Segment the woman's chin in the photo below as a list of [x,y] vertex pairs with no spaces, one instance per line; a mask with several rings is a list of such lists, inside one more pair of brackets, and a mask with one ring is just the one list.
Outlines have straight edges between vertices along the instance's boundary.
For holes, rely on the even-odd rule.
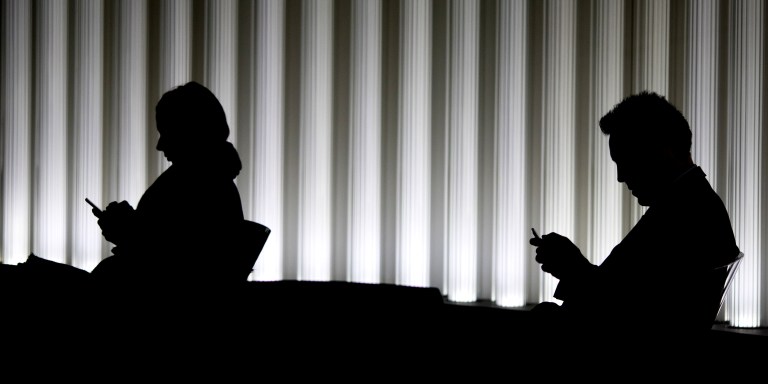
[[642,206],[647,207],[651,205],[652,201],[646,197],[642,197],[642,196],[637,198],[638,204]]
[[641,193],[639,193],[635,190],[631,191],[633,196],[637,199],[638,204],[642,206],[648,206],[649,204],[648,199],[644,197],[645,196]]

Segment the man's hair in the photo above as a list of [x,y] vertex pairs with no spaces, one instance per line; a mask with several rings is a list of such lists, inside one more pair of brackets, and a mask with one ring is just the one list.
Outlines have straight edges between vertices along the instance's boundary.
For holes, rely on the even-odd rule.
[[630,141],[621,140],[625,142],[630,142],[645,146],[650,145],[662,145],[670,148],[679,156],[686,157],[690,154],[692,139],[692,132],[686,119],[680,111],[662,96],[654,92],[644,91],[643,92],[629,96],[616,105],[600,119],[599,124],[602,132],[607,135],[619,136]]

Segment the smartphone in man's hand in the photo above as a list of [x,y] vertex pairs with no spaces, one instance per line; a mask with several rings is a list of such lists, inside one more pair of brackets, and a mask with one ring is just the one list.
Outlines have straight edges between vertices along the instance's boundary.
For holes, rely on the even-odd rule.
[[542,239],[538,234],[534,228],[531,228],[531,229],[533,236],[529,241],[530,244],[537,247],[541,245]]

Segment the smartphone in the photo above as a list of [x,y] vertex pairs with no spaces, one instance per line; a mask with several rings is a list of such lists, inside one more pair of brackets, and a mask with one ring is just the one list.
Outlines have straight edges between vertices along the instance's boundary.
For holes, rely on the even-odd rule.
[[102,213],[102,211],[100,208],[87,198],[85,198],[85,200],[94,210],[94,215],[98,217],[100,217]]
[[533,235],[535,238],[540,240],[541,239],[537,233],[534,228],[531,228]]

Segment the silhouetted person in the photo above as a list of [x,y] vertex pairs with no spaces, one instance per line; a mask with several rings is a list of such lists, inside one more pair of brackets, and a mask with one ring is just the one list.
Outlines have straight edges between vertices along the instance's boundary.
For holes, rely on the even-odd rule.
[[532,310],[546,319],[557,319],[551,324],[553,332],[564,331],[579,335],[581,343],[597,338],[618,345],[661,342],[651,350],[656,354],[678,341],[685,343],[710,329],[716,318],[725,275],[712,276],[712,269],[735,259],[739,253],[728,214],[722,201],[709,184],[703,170],[691,161],[691,131],[685,117],[664,98],[654,93],[643,92],[624,99],[598,122],[602,131],[608,138],[611,158],[616,164],[618,182],[625,184],[641,205],[649,208],[639,221],[599,266],[591,264],[570,240],[556,233],[544,234],[540,239],[532,238],[529,243],[536,246],[536,261],[541,264],[541,269],[560,279],[554,295],[563,305],[547,302],[538,305]]
[[244,220],[240,196],[234,181],[242,168],[239,156],[232,144],[226,141],[230,131],[223,108],[213,93],[194,81],[165,92],[156,107],[156,123],[160,136],[156,147],[173,164],[158,177],[141,198],[135,210],[125,201],[110,203],[102,213],[93,212],[99,216],[98,223],[106,240],[114,244],[113,255],[105,259],[93,270],[92,275],[102,282],[135,287],[182,283],[214,285],[228,282],[231,262],[237,255],[234,246],[238,227]]

